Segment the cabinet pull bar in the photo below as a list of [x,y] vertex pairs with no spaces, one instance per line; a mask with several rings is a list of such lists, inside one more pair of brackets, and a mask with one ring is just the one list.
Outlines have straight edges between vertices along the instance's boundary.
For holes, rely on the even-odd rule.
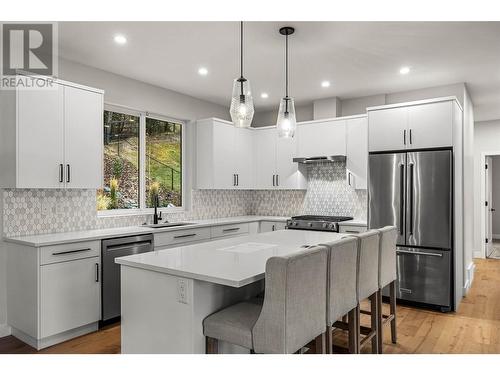
[[183,238],[191,237],[196,236],[196,233],[192,233],[190,234],[180,235],[174,236],[174,239]]
[[239,174],[236,174],[236,186],[239,186]]
[[223,232],[236,231],[242,229],[238,227],[234,227],[236,228],[231,228],[223,229]]
[[84,248],[86,249],[71,250],[59,252],[55,252],[51,254],[54,256],[61,255],[71,254],[74,253],[90,251],[92,249],[90,248]]
[[412,129],[410,129],[409,132],[409,142],[411,146],[412,144]]
[[275,184],[275,176],[277,175],[273,175],[273,186],[277,186]]
[[406,145],[406,130],[405,128],[403,135],[404,145]]
[[99,264],[97,263],[95,263],[96,269],[95,281],[98,282],[99,282]]
[[359,234],[360,232],[361,231],[351,230],[345,230],[345,233],[350,233]]
[[276,186],[279,186],[279,176],[277,173],[276,178]]
[[70,169],[70,165],[68,163],[67,166],[67,181],[65,182],[70,183],[71,179],[70,173],[71,173]]
[[59,182],[62,183],[64,182],[64,178],[63,176],[64,172],[64,168],[63,164],[60,164],[59,167]]

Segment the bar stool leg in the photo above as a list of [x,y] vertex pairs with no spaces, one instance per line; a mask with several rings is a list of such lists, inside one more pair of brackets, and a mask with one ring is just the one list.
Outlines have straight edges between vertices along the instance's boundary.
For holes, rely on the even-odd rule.
[[351,354],[358,354],[359,352],[359,305],[357,307],[348,312],[348,330],[349,352]]
[[206,354],[218,354],[218,340],[210,337],[206,337]]
[[377,322],[378,330],[377,334],[378,340],[378,354],[383,354],[383,324],[382,297],[382,292],[380,288],[377,294]]
[[326,338],[326,353],[329,354],[333,354],[333,330],[332,326],[328,326],[330,327],[327,327]]
[[325,354],[325,343],[326,335],[324,331],[323,333],[316,337],[315,342],[316,350],[316,354]]
[[378,292],[376,292],[370,296],[371,308],[371,330],[375,332],[375,336],[371,339],[372,353],[373,354],[377,354],[379,349],[378,348],[378,338],[379,334],[378,319]]
[[397,342],[396,320],[396,281],[392,281],[390,285],[390,314],[393,315],[393,319],[391,321],[391,335],[392,343],[396,344]]

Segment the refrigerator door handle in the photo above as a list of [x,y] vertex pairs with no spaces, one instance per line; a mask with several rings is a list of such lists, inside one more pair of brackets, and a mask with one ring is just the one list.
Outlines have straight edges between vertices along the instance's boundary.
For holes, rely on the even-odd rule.
[[404,202],[405,198],[404,197],[405,193],[404,184],[405,186],[404,175],[404,168],[405,168],[404,164],[400,164],[400,226],[399,230],[401,235],[404,235],[404,230],[403,226],[404,220]]
[[443,257],[443,255],[439,253],[435,253],[416,251],[398,250],[395,252],[398,254],[404,254],[419,255],[428,256],[439,257]]
[[409,219],[409,228],[408,233],[410,236],[413,235],[413,230],[414,202],[414,163],[410,163],[409,165],[410,173],[410,182],[408,187],[409,191],[409,201],[408,203],[410,208]]

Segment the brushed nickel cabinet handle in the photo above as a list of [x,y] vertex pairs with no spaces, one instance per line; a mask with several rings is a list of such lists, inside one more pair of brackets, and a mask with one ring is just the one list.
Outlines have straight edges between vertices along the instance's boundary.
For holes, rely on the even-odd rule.
[[90,248],[86,248],[84,249],[72,250],[57,252],[52,253],[53,256],[63,255],[75,253],[90,251],[92,249]]
[[196,233],[192,233],[190,234],[180,235],[174,236],[174,239],[183,238],[191,237],[196,236]]

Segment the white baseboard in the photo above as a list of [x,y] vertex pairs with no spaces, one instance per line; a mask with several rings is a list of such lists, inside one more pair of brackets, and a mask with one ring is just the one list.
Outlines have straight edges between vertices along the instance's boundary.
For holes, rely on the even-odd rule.
[[0,324],[0,337],[2,337],[11,335],[11,327],[6,324]]
[[467,268],[467,279],[464,286],[464,294],[465,296],[468,292],[473,283],[475,270],[475,265],[472,261]]
[[480,258],[484,259],[485,257],[484,253],[481,251],[473,251],[473,258]]

